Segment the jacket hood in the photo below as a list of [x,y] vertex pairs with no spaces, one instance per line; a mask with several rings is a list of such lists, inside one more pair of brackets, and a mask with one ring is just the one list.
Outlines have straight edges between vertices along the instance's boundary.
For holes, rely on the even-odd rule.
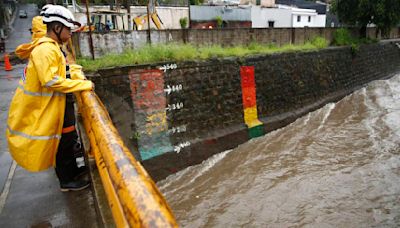
[[37,16],[32,19],[32,41],[35,41],[33,40],[38,39],[45,36],[47,31],[47,27],[46,24],[43,23],[43,20],[41,16]]
[[35,47],[39,44],[40,44],[39,40],[44,37],[45,37],[47,30],[47,26],[44,24],[41,16],[37,16],[32,19],[32,30],[31,28],[32,34],[32,42],[23,44],[20,45],[16,48],[15,53],[20,59],[24,59],[29,58],[30,54],[34,48]]

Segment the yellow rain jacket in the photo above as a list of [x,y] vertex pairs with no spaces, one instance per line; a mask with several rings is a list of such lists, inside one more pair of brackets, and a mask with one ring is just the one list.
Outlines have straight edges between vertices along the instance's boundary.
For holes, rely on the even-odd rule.
[[66,99],[65,93],[68,93],[92,89],[92,82],[76,78],[84,78],[79,65],[71,66],[71,79],[66,79],[66,63],[63,55],[57,42],[47,37],[43,37],[30,43],[33,47],[24,50],[31,53],[21,53],[29,56],[29,62],[23,77],[20,81],[10,106],[7,129],[6,135],[11,155],[20,166],[30,171],[41,171],[55,165],[55,158],[62,130]]
[[17,47],[15,51],[15,53],[19,58],[24,59],[29,58],[29,56],[31,52],[36,45],[33,44],[39,39],[45,36],[47,31],[47,26],[44,24],[41,16],[37,16],[32,19],[32,30],[31,28],[32,34],[32,43],[28,43],[22,44]]

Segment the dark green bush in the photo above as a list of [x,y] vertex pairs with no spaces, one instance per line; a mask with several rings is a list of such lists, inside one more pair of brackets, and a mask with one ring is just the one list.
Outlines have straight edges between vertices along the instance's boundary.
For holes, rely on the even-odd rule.
[[187,17],[183,17],[185,18],[181,18],[179,21],[181,28],[184,29],[187,27],[188,19]]
[[311,44],[320,49],[323,48],[327,48],[325,47],[329,46],[329,43],[325,38],[317,36],[318,37],[314,37],[311,41]]
[[355,40],[350,33],[348,29],[342,28],[335,30],[333,37],[333,44],[339,46],[352,45],[350,44],[356,43]]

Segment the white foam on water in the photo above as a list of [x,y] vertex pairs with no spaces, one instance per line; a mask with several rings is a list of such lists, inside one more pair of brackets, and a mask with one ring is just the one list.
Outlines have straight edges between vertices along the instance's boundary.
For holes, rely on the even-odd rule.
[[333,109],[335,108],[336,104],[334,103],[330,103],[328,104],[323,108],[325,111],[323,118],[320,125],[317,130],[320,130],[324,125],[326,121],[330,115]]
[[223,152],[216,154],[204,161],[200,164],[193,166],[188,167],[178,172],[167,177],[166,179],[159,182],[156,184],[158,185],[160,190],[163,192],[172,185],[186,176],[190,173],[192,177],[183,185],[178,188],[174,188],[169,192],[163,194],[170,194],[177,191],[186,186],[192,183],[198,178],[208,171],[213,167],[220,161],[229,153],[233,150],[228,150]]

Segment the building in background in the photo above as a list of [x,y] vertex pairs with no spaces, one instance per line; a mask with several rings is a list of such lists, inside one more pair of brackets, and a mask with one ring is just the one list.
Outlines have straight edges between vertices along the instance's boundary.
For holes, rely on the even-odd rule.
[[[163,6],[155,6],[150,14],[151,29],[181,29],[179,20],[183,18],[188,18],[190,22],[190,28],[199,29],[228,28],[286,28],[317,27],[326,27],[326,20],[327,4],[322,2],[318,3],[301,0],[210,0],[204,5],[178,6],[179,7]],[[117,30],[142,30],[148,28],[147,21],[147,6],[131,6],[129,16],[126,9],[120,7],[107,15],[97,17],[92,23],[100,25],[96,27],[104,27],[109,19]],[[83,24],[87,24],[85,9],[72,1],[73,4],[68,7],[74,13],[77,20]],[[93,13],[97,12],[98,16],[100,12],[111,11],[110,6],[90,6],[89,12]]]
[[222,27],[227,28],[247,27],[256,28],[270,28],[311,27],[325,27],[326,23],[326,14],[319,14],[316,9],[305,9],[291,6],[276,4],[271,4],[271,1],[264,1],[268,3],[268,7],[264,5],[260,2],[261,5],[226,5],[210,6],[190,6],[191,24],[191,28],[201,28],[205,29],[218,27],[218,18],[222,18]]
[[[135,19],[141,19],[142,22],[140,30],[148,28],[147,21],[147,6],[130,6],[130,20],[128,20],[128,15],[127,10],[123,8],[111,10],[109,5],[103,5],[101,6],[90,6],[88,11],[92,14],[96,14],[97,16],[91,19],[93,24],[101,24],[97,27],[101,27],[106,24],[107,20],[111,21],[116,29],[121,30],[131,30],[137,28],[137,25],[135,28]],[[154,8],[156,9],[156,14],[149,15],[155,17],[161,22],[161,27],[158,26],[150,20],[151,29],[180,29],[179,19],[184,17],[189,18],[188,12],[189,13],[188,7],[176,7],[162,6],[158,6]],[[72,13],[73,11],[75,17],[81,24],[86,25],[87,23],[86,9],[76,4],[74,5],[69,5],[68,8]],[[104,14],[101,16],[99,15]]]
[[[238,27],[251,28],[252,26],[252,22],[251,13],[252,9],[251,6],[245,6],[239,5],[235,6],[230,5],[220,6],[190,6],[191,24],[191,28],[204,29],[209,29],[216,28],[220,26],[224,28],[240,28]],[[218,20],[222,20],[221,25],[218,25]]]

